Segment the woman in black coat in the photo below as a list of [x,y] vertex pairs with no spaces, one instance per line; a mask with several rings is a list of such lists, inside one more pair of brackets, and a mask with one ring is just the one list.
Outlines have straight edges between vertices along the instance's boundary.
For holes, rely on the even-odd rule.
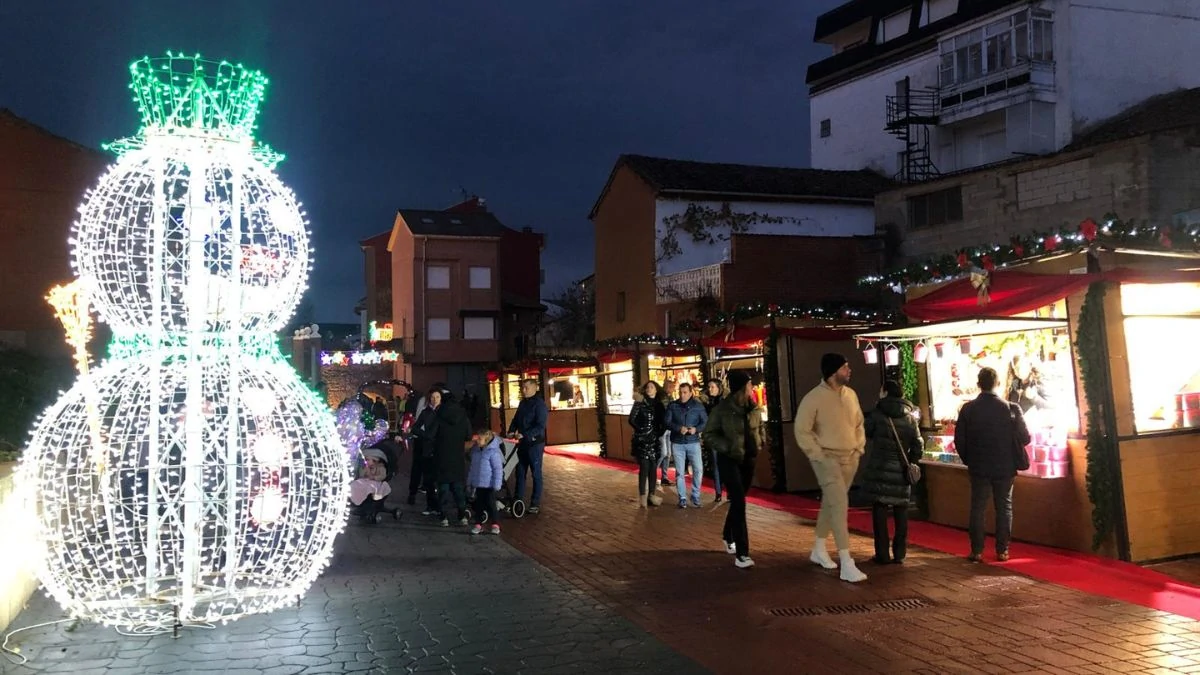
[[449,526],[449,502],[452,498],[457,509],[459,525],[468,525],[466,514],[466,451],[472,435],[470,422],[464,408],[443,392],[443,401],[436,414],[436,430],[434,436],[434,462],[443,518],[440,525]]
[[660,390],[656,382],[648,381],[641,388],[641,398],[634,404],[628,419],[633,431],[631,454],[637,460],[639,468],[639,508],[645,508],[648,503],[657,506],[661,504],[662,498],[656,494],[658,482],[657,473],[657,466],[662,454],[662,438],[666,431],[665,416],[665,407],[658,394]]
[[[918,463],[922,457],[923,443],[914,415],[915,407],[903,398],[900,384],[889,379],[884,385],[883,396],[865,420],[864,426],[869,450],[866,460],[863,483],[864,491],[873,499],[873,524],[876,564],[902,563],[906,554],[908,512],[911,495],[911,488],[902,451],[910,463]],[[888,512],[892,512],[895,523],[895,536],[889,553]]]

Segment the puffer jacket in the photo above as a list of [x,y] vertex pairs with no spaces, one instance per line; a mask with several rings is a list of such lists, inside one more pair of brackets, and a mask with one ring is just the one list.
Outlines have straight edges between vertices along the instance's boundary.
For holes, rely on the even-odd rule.
[[[911,415],[915,408],[902,398],[887,397],[880,400],[873,411],[867,415],[864,424],[868,450],[865,461],[863,484],[864,491],[878,503],[903,506],[908,504],[911,496],[911,487],[908,482],[905,467],[900,455],[901,449],[897,442],[897,435],[903,444],[903,450],[911,463],[920,461],[923,450],[923,441],[914,419]],[[894,424],[895,433],[891,430]]]
[[714,408],[707,422],[703,435],[704,445],[719,454],[740,462],[748,458],[754,458],[765,443],[764,410],[749,400],[744,406],[739,406],[734,396],[727,396]]
[[665,410],[660,400],[650,401],[643,399],[635,403],[629,415],[628,420],[633,430],[631,453],[634,458],[660,460],[662,451],[662,438],[665,432]]
[[503,481],[503,469],[501,445],[502,441],[501,436],[497,435],[483,448],[476,447],[471,453],[467,487],[499,490]]

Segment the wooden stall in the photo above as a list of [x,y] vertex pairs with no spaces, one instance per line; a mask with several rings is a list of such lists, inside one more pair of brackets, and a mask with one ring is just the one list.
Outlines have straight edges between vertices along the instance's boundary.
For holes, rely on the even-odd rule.
[[489,398],[493,428],[506,430],[521,399],[520,382],[526,379],[536,379],[549,409],[546,440],[549,445],[568,445],[599,442],[600,438],[597,410],[597,390],[598,363],[590,357],[539,356],[506,366],[503,370],[489,374]]

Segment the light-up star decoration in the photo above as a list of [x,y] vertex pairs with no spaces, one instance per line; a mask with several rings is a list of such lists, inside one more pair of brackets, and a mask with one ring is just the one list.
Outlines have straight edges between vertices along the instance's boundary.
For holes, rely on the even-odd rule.
[[[295,603],[323,570],[346,519],[348,495],[346,456],[330,411],[280,356],[274,337],[294,311],[305,288],[310,264],[307,227],[298,203],[272,171],[281,156],[255,143],[251,134],[267,82],[261,73],[228,63],[170,54],[133,63],[131,85],[144,122],[138,136],[109,145],[119,158],[84,200],[71,242],[77,283],[51,294],[81,367],[80,381],[41,416],[24,455],[20,482],[34,512],[39,576],[49,594],[72,615],[132,630],[155,631],[193,623],[222,621]],[[89,301],[116,336],[107,361],[92,369],[80,344],[89,335]]]

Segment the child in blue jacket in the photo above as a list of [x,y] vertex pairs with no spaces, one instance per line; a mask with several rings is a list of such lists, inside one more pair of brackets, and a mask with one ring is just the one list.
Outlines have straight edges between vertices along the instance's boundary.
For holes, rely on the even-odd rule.
[[503,481],[503,464],[501,446],[502,439],[488,428],[477,431],[475,445],[472,449],[468,474],[468,487],[475,490],[474,510],[476,522],[470,531],[472,535],[482,534],[484,514],[491,523],[490,532],[495,535],[500,534],[496,504],[496,492],[501,488]]

